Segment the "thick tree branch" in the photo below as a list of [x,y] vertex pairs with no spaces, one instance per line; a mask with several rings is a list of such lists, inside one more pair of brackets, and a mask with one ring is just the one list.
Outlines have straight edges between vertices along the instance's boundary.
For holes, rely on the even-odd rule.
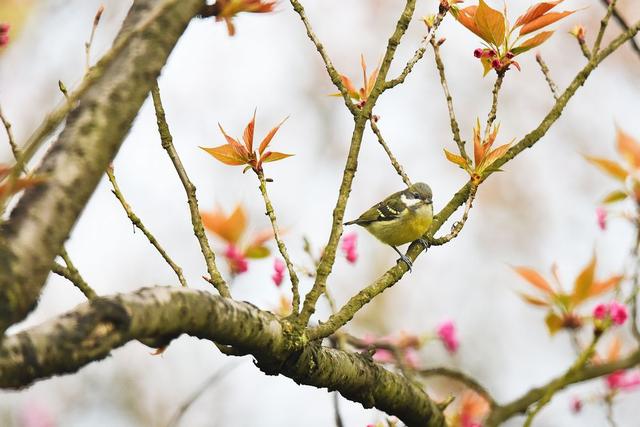
[[77,105],[68,118],[66,127],[47,153],[35,174],[48,177],[45,182],[26,191],[13,210],[9,220],[0,227],[0,252],[6,253],[8,268],[0,269],[0,333],[10,325],[22,319],[33,309],[53,262],[107,167],[114,157],[147,95],[173,47],[191,19],[201,7],[201,0],[171,1],[171,7],[163,7],[164,1],[138,0],[132,8],[119,37],[128,33],[132,26],[144,22],[151,16],[155,17],[142,31],[134,33],[113,59],[105,64],[92,86],[79,97]]
[[166,343],[184,333],[234,347],[255,357],[257,366],[268,375],[282,374],[301,384],[338,391],[345,397],[367,407],[375,407],[400,418],[409,426],[444,426],[444,418],[441,411],[423,390],[400,375],[388,371],[365,356],[320,346],[316,341],[299,350],[291,350],[282,323],[273,314],[260,310],[251,304],[238,302],[202,291],[173,287],[144,288],[133,293],[97,298],[41,325],[5,338],[0,345],[0,387],[13,389],[25,387],[35,381],[55,375],[75,372],[87,363],[107,357],[111,351],[130,341],[156,338]]

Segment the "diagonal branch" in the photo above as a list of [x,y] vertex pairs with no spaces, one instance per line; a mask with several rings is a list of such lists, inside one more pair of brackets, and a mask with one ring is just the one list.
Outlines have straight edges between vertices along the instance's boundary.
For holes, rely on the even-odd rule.
[[372,130],[377,137],[378,141],[385,151],[390,160],[392,165],[407,187],[410,187],[412,184],[410,179],[404,170],[391,151],[389,147],[382,136],[375,119],[369,120],[370,126]]
[[230,297],[229,287],[218,270],[215,260],[215,255],[210,246],[200,216],[196,194],[196,188],[190,180],[174,146],[172,137],[166,119],[157,82],[155,82],[151,88],[151,92],[162,146],[166,151],[172,162],[186,193],[194,233],[199,243],[207,268],[209,275],[209,280],[223,297]]
[[[620,14],[618,10],[614,7],[612,10],[612,16],[625,31],[629,30],[630,27],[625,18]],[[629,40],[632,48],[640,57],[640,46],[634,37]],[[600,0],[604,5],[608,7],[610,3],[610,0]]]
[[438,407],[422,389],[402,376],[391,372],[362,355],[338,350],[312,343],[297,351],[290,350],[282,324],[273,314],[263,311],[248,303],[238,302],[202,291],[176,287],[144,288],[133,293],[97,298],[41,325],[7,337],[0,344],[0,387],[12,389],[25,387],[35,381],[55,375],[75,372],[88,363],[105,358],[115,349],[132,340],[139,339],[160,338],[166,343],[184,333],[234,347],[254,356],[260,369],[270,375],[282,374],[301,384],[338,391],[345,397],[368,407],[375,407],[398,417],[409,426],[444,427],[444,416]]

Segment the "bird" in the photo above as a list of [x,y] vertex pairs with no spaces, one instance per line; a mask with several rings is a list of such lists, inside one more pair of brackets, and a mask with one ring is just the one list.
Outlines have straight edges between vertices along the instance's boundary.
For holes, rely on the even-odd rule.
[[410,271],[412,266],[411,260],[399,251],[397,246],[418,240],[427,248],[428,244],[422,237],[430,227],[433,219],[432,190],[426,183],[419,182],[411,185],[406,189],[393,193],[361,214],[357,219],[345,222],[344,225],[358,225],[363,227],[381,242],[390,246],[400,255],[400,259],[406,263]]

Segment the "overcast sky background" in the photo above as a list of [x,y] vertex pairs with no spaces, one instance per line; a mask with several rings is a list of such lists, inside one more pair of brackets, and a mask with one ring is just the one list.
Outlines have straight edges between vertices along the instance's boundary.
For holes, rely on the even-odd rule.
[[[598,256],[598,277],[608,277],[625,269],[634,231],[625,221],[612,219],[606,232],[598,230],[594,212],[599,200],[616,184],[584,161],[583,154],[614,157],[615,124],[640,139],[640,57],[624,46],[595,71],[547,135],[481,186],[469,220],[460,236],[448,245],[430,250],[404,279],[356,316],[349,330],[383,335],[400,332],[426,333],[447,317],[456,321],[462,345],[452,358],[435,342],[420,352],[422,366],[453,366],[475,376],[503,403],[565,371],[575,357],[566,333],[549,338],[544,323],[544,312],[523,304],[515,292],[527,289],[509,265],[528,265],[546,274],[554,261],[568,287],[595,250]],[[159,82],[175,145],[197,189],[201,208],[247,206],[251,231],[268,227],[254,175],[220,164],[197,147],[223,144],[218,122],[232,135],[239,136],[256,106],[258,139],[285,116],[291,116],[275,137],[273,149],[297,154],[293,158],[267,165],[271,196],[293,260],[308,265],[301,238],[307,235],[317,251],[326,241],[353,123],[341,100],[326,95],[335,91],[297,15],[282,0],[273,15],[244,15],[235,20],[238,35],[228,38],[224,23],[194,19],[174,50]],[[19,417],[39,411],[50,414],[60,426],[164,426],[177,407],[212,373],[230,366],[210,342],[184,336],[173,342],[163,356],[150,356],[150,349],[136,342],[117,350],[108,359],[83,368],[79,374],[42,381],[23,392],[1,393],[0,418],[1,425],[19,425]],[[56,82],[75,87],[84,72],[84,45],[100,0],[0,0],[0,22],[23,8],[27,15],[23,23],[15,22],[10,46],[0,52],[0,105],[11,123],[20,144],[62,98]],[[184,192],[159,141],[151,100],[146,101],[114,163],[118,183],[130,204],[184,271],[191,287],[210,289],[200,277],[206,270],[191,228]],[[427,181],[433,189],[435,208],[439,210],[465,181],[465,174],[443,158],[442,148],[453,149],[446,106],[430,50],[403,85],[382,95],[376,108],[381,131],[413,181]],[[177,285],[174,274],[139,232],[135,233],[104,179],[73,231],[66,248],[79,269],[98,294],[110,294],[158,284]],[[287,378],[265,377],[246,356],[241,365],[201,396],[184,417],[182,426],[329,426],[334,422],[330,396],[326,391],[297,385]],[[308,16],[338,70],[360,84],[359,55],[364,54],[372,69],[380,58],[403,4],[392,0],[304,1]],[[442,52],[463,138],[469,141],[476,116],[485,122],[494,76],[482,77],[481,66],[471,52],[480,45],[478,38],[448,17],[438,33],[446,39]],[[531,52],[519,58],[523,72],[509,71],[500,96],[498,143],[518,139],[537,126],[554,101]],[[598,1],[568,0],[558,8],[582,10],[552,26],[558,32],[540,49],[561,89],[567,85],[585,61],[568,29],[583,22],[591,43],[604,10]],[[371,133],[366,133],[346,217],[351,218],[403,185]],[[339,257],[328,284],[339,305],[392,265],[397,255],[358,229],[360,259],[354,267]],[[559,394],[537,418],[536,426],[602,426],[606,422],[604,408],[590,403],[578,416],[569,413],[570,398],[604,391],[603,381],[597,380]],[[277,307],[280,293],[270,281],[273,259],[250,262],[250,270],[232,283],[234,296],[269,310]],[[36,324],[83,303],[84,297],[64,279],[51,275],[36,310],[15,330]],[[94,62],[109,48],[131,1],[106,0],[103,19],[96,34],[92,52]],[[394,77],[409,59],[426,30],[418,18],[437,9],[436,0],[421,1],[389,74]],[[362,426],[381,419],[381,413],[344,400],[340,402],[347,427]],[[616,399],[615,414],[620,426],[633,425],[640,395],[637,391]],[[640,18],[640,5],[633,0],[620,0],[620,8],[631,23]],[[511,20],[528,8],[529,0],[508,1]],[[4,134],[0,135],[0,162],[11,161]],[[621,30],[614,21],[605,37],[605,43]],[[211,235],[211,243],[218,252],[225,246]],[[318,319],[325,319],[329,309],[322,303]],[[619,331],[630,349],[633,345],[625,330]],[[451,387],[432,391],[441,398]],[[518,417],[506,425],[522,425]],[[602,341],[605,348],[613,333]]]

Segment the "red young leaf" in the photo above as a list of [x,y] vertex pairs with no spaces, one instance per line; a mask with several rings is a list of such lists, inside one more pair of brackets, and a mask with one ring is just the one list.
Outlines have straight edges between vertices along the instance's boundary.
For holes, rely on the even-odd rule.
[[243,136],[243,140],[247,149],[249,153],[253,153],[253,143],[255,124],[255,118],[257,109],[256,109],[251,120],[247,125],[244,131]]
[[293,156],[293,154],[287,154],[279,152],[266,152],[264,156],[261,158],[261,162],[272,162],[280,160]]
[[549,284],[538,272],[533,269],[526,267],[514,267],[515,272],[532,285],[542,291],[548,295],[552,295],[555,293]]
[[219,128],[223,134],[229,145],[236,153],[240,158],[244,159],[245,164],[249,159],[249,153],[246,148],[235,139],[231,137],[227,134],[219,123],[218,124]]
[[259,147],[259,151],[260,155],[262,155],[270,143],[272,139],[281,126],[288,118],[287,116],[286,118],[282,120],[279,124],[270,130],[269,132],[262,141]]
[[538,46],[543,43],[553,35],[554,31],[545,31],[538,34],[528,39],[522,43],[518,46],[512,49],[511,51],[514,55],[518,55]]
[[476,24],[474,19],[478,6],[473,6],[469,6],[465,8],[455,11],[452,8],[452,12],[457,21],[459,22],[468,29],[480,37],[482,36]]

